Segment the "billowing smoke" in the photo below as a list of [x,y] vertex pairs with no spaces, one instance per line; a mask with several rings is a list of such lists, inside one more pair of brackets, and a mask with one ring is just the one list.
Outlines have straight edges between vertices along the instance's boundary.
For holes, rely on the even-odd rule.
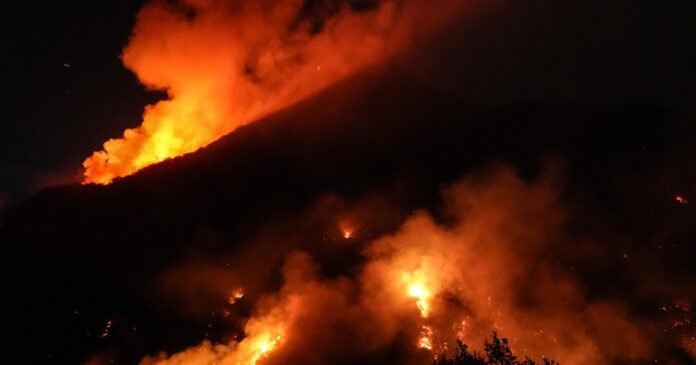
[[147,88],[167,91],[168,99],[146,107],[141,126],[125,130],[123,137],[106,141],[103,148],[84,161],[84,182],[107,184],[115,178],[129,175],[146,166],[193,151],[205,146],[238,127],[300,100],[361,69],[397,53],[404,47],[415,32],[422,36],[434,27],[456,17],[464,6],[458,2],[437,1],[429,4],[413,1],[357,2],[322,8],[322,2],[305,2],[299,0],[225,1],[182,0],[174,2],[153,1],[141,10],[131,38],[122,55],[123,64],[133,71]]
[[[567,211],[560,202],[553,177],[546,177],[534,182],[522,180],[509,168],[498,168],[484,175],[466,178],[443,191],[444,209],[437,212],[420,211],[412,213],[394,233],[352,245],[362,256],[358,263],[330,276],[314,256],[323,249],[337,250],[340,244],[330,243],[299,245],[305,252],[294,251],[285,255],[280,289],[259,295],[241,334],[222,344],[203,343],[170,356],[163,354],[145,358],[142,365],[205,364],[254,364],[258,361],[268,364],[323,364],[332,362],[363,363],[381,358],[400,363],[427,364],[438,354],[451,350],[458,338],[480,352],[482,340],[495,331],[510,339],[511,347],[518,357],[553,358],[564,364],[610,363],[649,356],[653,350],[650,340],[651,333],[620,304],[608,298],[592,298],[585,293],[581,279],[560,263],[559,248],[575,245],[566,232]],[[235,280],[218,276],[231,287],[257,282],[255,275],[264,271],[246,267]],[[373,223],[357,208],[350,216],[350,227],[368,227]],[[347,223],[340,219],[335,225],[344,230]],[[352,231],[358,240],[365,229]],[[208,286],[217,287],[215,280],[210,278]],[[337,235],[349,242],[354,238]],[[321,212],[327,211],[323,202]],[[239,262],[251,259],[245,256]]]
[[[601,259],[603,242],[586,242],[568,231],[569,209],[562,200],[553,174],[530,183],[506,167],[468,177],[442,191],[443,207],[404,213],[391,198],[353,197],[344,201],[332,196],[318,202],[313,212],[293,212],[293,218],[273,216],[258,224],[266,236],[244,235],[224,267],[199,257],[163,273],[153,296],[167,297],[166,305],[195,318],[221,313],[229,328],[187,349],[176,348],[143,357],[141,365],[388,363],[427,364],[438,354],[451,352],[458,339],[480,352],[482,341],[495,331],[508,339],[517,357],[552,358],[564,364],[601,364],[648,359],[662,344],[652,343],[654,333],[662,330],[624,305],[633,304],[602,292],[573,266],[574,262],[597,260],[609,266],[614,258]],[[245,1],[186,0],[152,2],[140,12],[131,40],[122,55],[124,64],[149,88],[167,91],[168,99],[147,107],[140,126],[125,131],[122,138],[111,140],[84,162],[84,182],[105,184],[152,164],[200,149],[240,126],[299,101],[363,69],[409,52],[428,53],[413,46],[427,44],[427,36],[465,18],[469,11],[481,10],[480,2],[399,0],[345,2],[337,6],[319,1],[283,0]],[[678,345],[694,356],[696,347],[690,321],[676,332]],[[683,324],[693,314],[687,302],[670,305],[663,310]],[[654,292],[647,281],[634,285]],[[419,56],[404,64],[418,64]],[[323,229],[321,240],[314,234]]]

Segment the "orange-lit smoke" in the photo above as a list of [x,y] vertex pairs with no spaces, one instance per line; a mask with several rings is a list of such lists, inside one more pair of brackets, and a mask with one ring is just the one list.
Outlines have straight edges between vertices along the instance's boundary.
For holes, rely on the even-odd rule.
[[254,365],[259,361],[268,357],[278,347],[282,346],[283,338],[283,330],[281,324],[275,323],[273,317],[265,317],[259,320],[250,321],[246,329],[247,336],[244,340],[226,345],[222,344],[214,345],[206,341],[195,347],[190,348],[182,352],[169,357],[165,354],[161,354],[157,357],[147,357],[141,361],[140,365],[163,365],[186,364],[227,364]]
[[[244,338],[239,341],[233,340],[226,344],[213,344],[208,341],[204,341],[199,345],[170,356],[164,352],[154,357],[145,357],[139,365],[211,364],[254,365],[260,361],[269,357],[273,352],[282,347],[288,337],[287,328],[297,316],[298,309],[303,307],[302,301],[293,290],[296,280],[300,280],[290,267],[286,276],[286,289],[277,295],[263,298],[257,309],[255,316],[249,319],[244,328]],[[244,296],[242,288],[231,291],[229,299],[232,304]]]
[[552,183],[524,183],[510,171],[504,170],[483,181],[465,180],[446,192],[451,221],[444,225],[437,222],[425,211],[411,217],[396,234],[376,241],[367,252],[371,259],[366,268],[366,278],[381,301],[404,292],[415,299],[420,315],[427,320],[420,345],[429,348],[447,348],[457,338],[477,349],[493,329],[506,336],[519,357],[527,356],[538,359],[545,355],[566,364],[608,363],[620,358],[639,358],[650,353],[647,341],[639,335],[639,325],[628,318],[621,306],[607,301],[591,301],[586,298],[580,285],[554,262],[549,250],[551,243],[565,239],[561,231],[565,215],[558,205]]
[[84,161],[84,183],[108,184],[115,178],[126,176],[149,165],[194,151],[209,144],[238,127],[300,100],[363,68],[386,58],[405,46],[414,23],[428,24],[424,9],[448,15],[461,5],[443,3],[439,6],[425,7],[394,0],[383,1],[374,9],[353,10],[349,5],[332,15],[324,15],[320,31],[308,20],[302,17],[302,0],[227,1],[183,0],[176,2],[153,1],[140,11],[132,36],[122,55],[123,64],[135,73],[147,88],[167,91],[168,99],[146,107],[140,127],[126,129],[121,138],[111,139]]
[[289,256],[284,269],[285,283],[280,291],[259,300],[255,314],[246,326],[246,339],[226,345],[212,345],[207,342],[159,362],[149,359],[143,364],[246,364],[270,341],[277,338],[264,354],[266,364],[323,364],[337,358],[359,362],[400,342],[400,349],[412,364],[428,364],[436,354],[453,348],[458,338],[480,352],[482,342],[494,330],[508,338],[517,357],[553,358],[564,364],[604,364],[649,356],[651,348],[641,324],[628,316],[620,305],[608,300],[588,299],[578,281],[559,267],[550,252],[552,245],[563,239],[564,210],[559,206],[552,182],[524,182],[509,170],[501,169],[488,178],[464,180],[446,191],[447,211],[443,222],[437,222],[427,211],[416,212],[394,233],[367,244],[364,249],[364,261],[358,271],[329,279],[322,278],[321,271],[308,254],[296,253]]

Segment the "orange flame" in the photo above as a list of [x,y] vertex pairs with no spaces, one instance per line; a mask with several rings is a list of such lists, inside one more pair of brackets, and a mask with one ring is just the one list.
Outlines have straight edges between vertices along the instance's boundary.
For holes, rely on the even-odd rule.
[[[423,282],[423,270],[417,270],[415,273],[411,274],[406,273],[402,274],[402,279],[407,282],[408,296],[415,299],[416,305],[420,312],[421,317],[425,320],[427,320],[430,313],[430,302],[433,296],[432,292]],[[422,349],[431,350],[433,349],[433,331],[431,327],[427,325],[421,325],[420,336],[418,343],[418,347]]]
[[228,303],[230,304],[234,304],[245,296],[245,292],[243,288],[238,288],[234,290],[233,290],[228,297]]
[[432,341],[432,337],[433,333],[431,328],[428,326],[422,326],[421,331],[421,337],[420,337],[418,346],[423,349],[432,350],[433,346]]
[[402,279],[406,284],[409,297],[416,299],[416,304],[420,312],[422,318],[427,318],[430,310],[430,302],[434,294],[426,285],[426,277],[422,270],[419,270],[411,274],[407,273],[402,274]]
[[241,341],[228,344],[219,344],[213,345],[209,342],[205,341],[199,345],[185,350],[169,357],[163,354],[159,355],[157,358],[147,357],[142,360],[140,365],[165,365],[188,364],[216,364],[255,365],[261,360],[269,357],[271,353],[283,344],[285,329],[275,316],[269,315],[268,317],[253,319],[246,325],[245,332],[249,335]]
[[253,351],[250,358],[246,363],[249,365],[253,365],[257,363],[257,361],[268,356],[269,353],[274,350],[279,343],[283,338],[279,335],[274,336],[276,337],[272,337],[267,333],[266,333],[251,344]]
[[270,2],[242,2],[233,7],[226,2],[194,1],[178,2],[153,2],[141,10],[132,36],[122,55],[124,65],[136,73],[141,82],[151,89],[166,90],[168,99],[146,107],[140,127],[126,129],[121,138],[111,139],[84,161],[84,183],[109,184],[113,179],[130,175],[149,165],[192,152],[209,144],[240,126],[251,122],[300,100],[371,64],[383,59],[402,42],[394,14],[398,10],[394,1],[385,1],[376,11],[356,12],[346,9],[325,20],[321,33],[314,33],[308,21],[295,24],[301,17],[301,2],[281,0]]
[[349,239],[353,237],[353,232],[354,231],[347,229],[343,231],[343,236],[345,239]]

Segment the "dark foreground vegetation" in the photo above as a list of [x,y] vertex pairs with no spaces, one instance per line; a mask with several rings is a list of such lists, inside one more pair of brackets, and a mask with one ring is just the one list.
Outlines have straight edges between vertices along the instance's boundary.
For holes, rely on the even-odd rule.
[[[433,365],[535,365],[538,363],[528,357],[519,360],[513,353],[506,338],[499,338],[497,333],[493,331],[491,341],[484,340],[484,354],[469,350],[469,346],[457,339],[457,348],[454,350],[454,354],[450,357],[445,354],[440,355],[433,361]],[[560,365],[558,362],[544,358],[542,358],[542,365]]]

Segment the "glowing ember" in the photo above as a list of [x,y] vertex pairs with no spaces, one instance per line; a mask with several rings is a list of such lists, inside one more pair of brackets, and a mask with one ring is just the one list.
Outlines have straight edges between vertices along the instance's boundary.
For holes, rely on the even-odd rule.
[[433,333],[431,328],[425,325],[421,327],[421,336],[419,340],[418,347],[423,349],[432,350],[432,335]]
[[355,237],[356,227],[355,229],[356,225],[353,221],[346,219],[342,219],[341,221],[337,222],[337,228],[341,235],[344,239],[350,239]]
[[244,297],[245,293],[243,288],[237,288],[231,292],[228,298],[228,303],[230,304],[234,304],[238,301]]
[[676,201],[681,204],[685,204],[684,205],[688,204],[688,201],[685,197],[681,195],[676,195],[675,198]]
[[456,332],[457,336],[458,339],[462,340],[466,337],[465,336],[470,329],[471,327],[471,323],[466,320],[461,321],[461,323],[455,323],[454,328]]
[[101,336],[103,338],[107,337],[112,326],[113,322],[112,320],[108,320],[106,323],[105,328]]
[[695,335],[685,336],[682,337],[681,341],[683,349],[687,351],[691,356],[692,358],[696,358],[696,333]]
[[[648,352],[603,353],[606,338],[622,337],[621,344],[640,351],[650,344],[637,337],[639,327],[608,303],[588,304],[573,293],[579,289],[571,282],[557,281],[554,275],[535,276],[529,283],[526,270],[517,270],[528,250],[536,250],[534,255],[544,255],[548,246],[518,245],[518,234],[531,227],[534,231],[522,234],[522,243],[537,242],[554,225],[537,227],[537,219],[525,220],[541,213],[527,210],[542,192],[531,192],[514,181],[512,186],[521,190],[492,205],[490,196],[496,196],[511,183],[506,181],[494,189],[464,185],[459,194],[472,199],[464,214],[470,218],[471,208],[483,217],[442,226],[426,213],[414,214],[397,232],[368,243],[364,251],[367,260],[356,278],[326,278],[312,256],[302,252],[291,255],[281,270],[286,282],[277,292],[262,295],[245,325],[243,334],[227,343],[215,344],[208,341],[175,354],[147,358],[141,365],[255,365],[267,362],[282,363],[321,363],[342,351],[366,351],[355,355],[363,356],[385,349],[408,334],[408,354],[419,354],[425,360],[451,351],[446,342],[456,339],[466,343],[479,342],[482,335],[493,329],[507,335],[521,356],[551,354],[570,365],[620,362],[626,354],[643,358]],[[662,304],[665,330],[680,336],[692,335],[693,305],[685,300]],[[515,291],[532,287],[530,283],[540,286],[534,294],[546,293],[561,298],[547,305],[545,301],[519,308]],[[350,224],[334,223],[331,236],[339,240],[348,227],[363,227],[354,221]],[[236,303],[241,293],[231,289],[224,298]],[[552,273],[556,273],[554,261],[543,264]],[[368,237],[368,229],[354,228]],[[513,237],[500,227],[512,228]],[[615,252],[612,261],[625,252]]]
[[[417,282],[413,282],[408,285],[408,296],[416,299],[416,304],[420,312],[420,314],[423,319],[427,319],[429,312],[429,300],[432,296],[431,291],[421,283]],[[433,330],[427,325],[421,325],[420,335],[418,343],[418,347],[422,349],[432,350],[433,346],[432,335],[433,337]],[[405,279],[410,275],[404,275]]]
[[120,138],[111,138],[103,144],[103,149],[95,152],[82,163],[85,169],[83,183],[109,184],[113,179],[130,175],[147,166],[198,150],[241,126],[294,103],[327,87],[353,73],[385,58],[402,43],[395,30],[395,6],[387,4],[369,12],[342,12],[330,20],[332,25],[321,32],[311,32],[310,27],[295,23],[301,2],[275,1],[259,7],[256,1],[236,2],[241,11],[230,13],[228,1],[193,1],[177,2],[153,1],[142,9],[130,40],[121,57],[125,66],[134,72],[142,83],[151,89],[166,90],[168,99],[146,107],[140,126],[125,130]]
[[[198,346],[192,347],[179,353],[169,356],[161,354],[156,357],[145,357],[139,365],[185,365],[204,364],[209,365],[218,364],[241,365],[254,365],[270,356],[272,352],[284,343],[284,330],[276,324],[265,322],[268,318],[259,322],[252,319],[252,325],[246,329],[247,337],[238,342],[236,340],[228,344],[215,344],[205,341]],[[263,330],[254,335],[255,330]]]

